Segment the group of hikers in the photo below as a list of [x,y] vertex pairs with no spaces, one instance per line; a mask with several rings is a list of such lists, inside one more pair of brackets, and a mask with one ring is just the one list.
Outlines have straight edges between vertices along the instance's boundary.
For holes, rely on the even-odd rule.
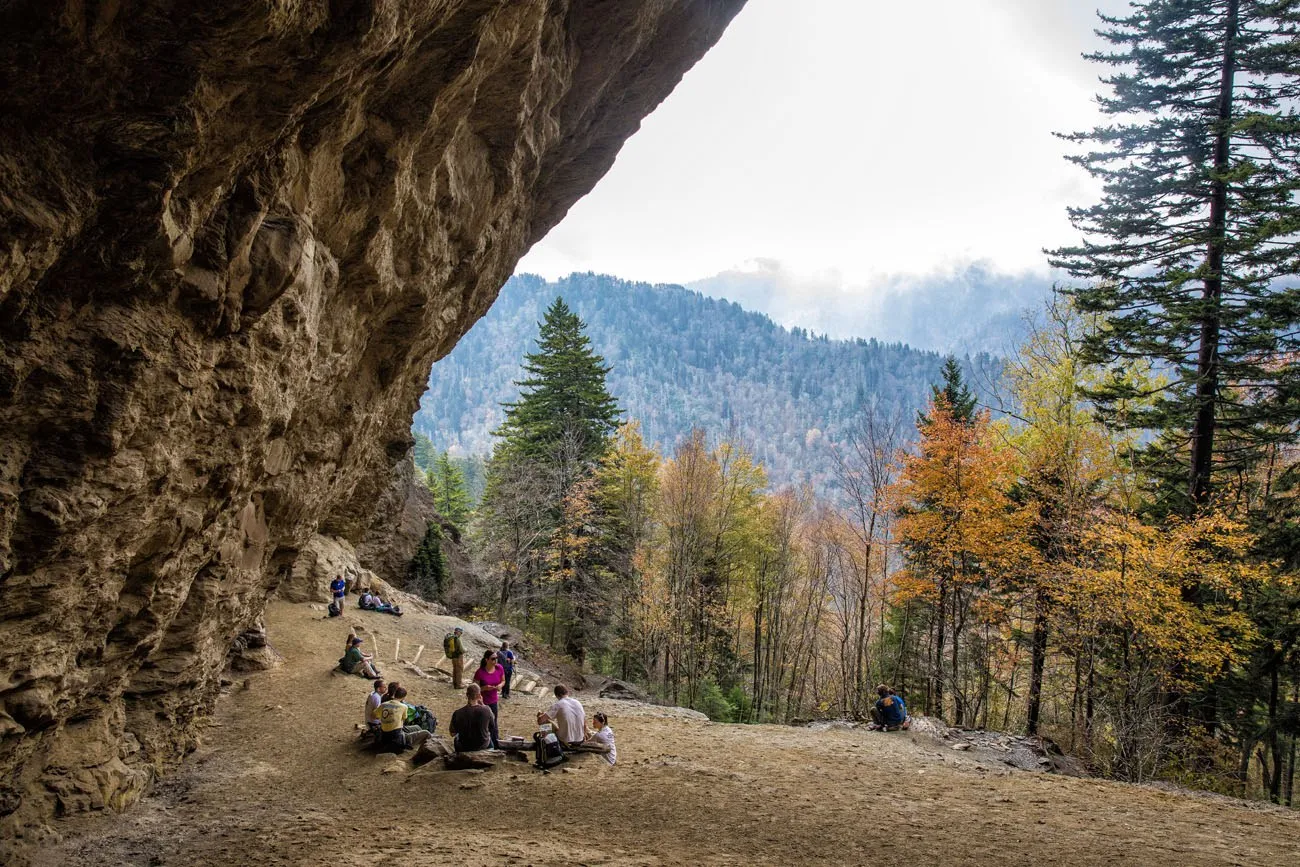
[[[369,587],[361,591],[358,604],[361,609],[402,617],[403,612],[399,606],[384,600]],[[347,589],[347,582],[342,575],[338,575],[330,583],[331,600],[328,610],[329,617],[341,616],[343,612]]]
[[[466,703],[451,714],[449,730],[456,753],[504,748],[498,725],[500,701],[508,699],[517,656],[506,641],[497,650],[485,650],[468,686],[462,683],[464,654],[463,628],[457,627],[444,638],[444,652],[451,664],[453,688],[464,690]],[[407,690],[395,681],[385,682],[373,656],[362,649],[364,638],[350,634],[344,655],[339,662],[340,670],[372,679],[372,690],[365,700],[363,737],[372,738],[379,747],[398,751],[421,746],[436,730],[437,720],[427,707],[406,702]],[[604,712],[593,713],[594,726],[589,726],[584,708],[562,683],[554,687],[555,703],[535,716],[539,729],[532,740],[539,767],[563,760],[563,752],[584,744],[604,746],[606,759],[612,766],[617,759],[613,731]],[[511,738],[508,746],[525,749],[524,738]]]

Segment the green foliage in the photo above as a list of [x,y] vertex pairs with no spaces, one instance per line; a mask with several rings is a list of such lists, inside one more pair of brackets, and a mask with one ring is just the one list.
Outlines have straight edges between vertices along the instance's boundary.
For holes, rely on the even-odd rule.
[[[942,382],[932,386],[932,404],[945,406],[953,419],[963,425],[968,426],[974,423],[977,402],[975,396],[964,379],[961,367],[956,358],[950,355],[945,359],[941,372]],[[918,428],[924,428],[930,419],[924,414],[918,414]]]
[[516,383],[524,389],[518,401],[506,404],[506,421],[497,432],[511,450],[527,458],[552,461],[558,449],[573,448],[583,461],[594,461],[601,456],[617,424],[619,413],[617,402],[608,392],[605,379],[611,368],[593,351],[582,320],[570,310],[561,297],[557,297],[547,311],[541,323],[536,352],[527,355],[523,366],[527,377]]
[[[1115,49],[1089,58],[1115,70],[1098,102],[1111,121],[1093,130],[1063,137],[1089,149],[1070,158],[1104,184],[1101,203],[1069,211],[1073,223],[1087,238],[1083,245],[1050,251],[1051,262],[1085,283],[1071,291],[1082,311],[1105,314],[1107,326],[1089,337],[1090,358],[1114,366],[1115,377],[1095,391],[1101,409],[1114,425],[1162,432],[1147,453],[1152,467],[1166,483],[1166,497],[1203,506],[1209,499],[1212,472],[1228,478],[1256,459],[1260,447],[1292,436],[1300,405],[1300,293],[1294,282],[1300,259],[1300,116],[1295,113],[1300,67],[1294,48],[1299,22],[1294,4],[1222,0],[1141,0],[1125,17],[1104,17],[1102,35]],[[1144,406],[1124,374],[1132,361],[1157,360],[1171,380]]]
[[405,587],[427,599],[436,599],[442,594],[446,587],[448,575],[445,558],[441,549],[441,531],[438,524],[431,522],[408,568]]
[[710,679],[703,682],[700,686],[696,700],[692,703],[692,708],[705,714],[711,720],[718,722],[733,722],[736,718],[736,707],[723,692],[716,682]]
[[464,477],[459,467],[451,461],[445,450],[435,458],[433,467],[427,472],[427,483],[434,496],[434,503],[437,513],[460,529],[464,528],[470,516],[471,504]]
[[[783,329],[767,317],[677,286],[653,286],[594,274],[575,274],[555,283],[529,275],[512,277],[489,312],[433,370],[413,426],[453,453],[489,454],[493,447],[491,434],[505,420],[501,404],[517,400],[519,347],[531,344],[537,322],[558,292],[586,324],[593,348],[613,366],[606,378],[610,392],[630,417],[639,420],[643,439],[669,450],[698,426],[718,436],[738,428],[776,485],[808,482],[825,491],[836,476],[835,457],[827,442],[844,442],[864,406],[874,406],[882,417],[900,416],[910,421],[929,399],[943,362],[942,355],[880,340],[830,340]],[[989,371],[997,365],[988,355],[960,359],[969,382],[971,370]]]
[[418,431],[413,431],[414,443],[414,462],[417,468],[422,473],[427,473],[433,468],[435,457],[437,453],[433,443],[429,437]]

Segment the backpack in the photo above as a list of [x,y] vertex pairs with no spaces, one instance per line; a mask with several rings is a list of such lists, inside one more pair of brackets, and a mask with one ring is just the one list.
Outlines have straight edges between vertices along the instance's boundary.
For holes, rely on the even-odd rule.
[[454,633],[450,633],[445,636],[443,646],[445,655],[450,659],[454,653],[455,637]]
[[538,769],[546,769],[567,761],[563,748],[554,732],[538,732],[533,735],[534,742],[535,764]]
[[341,608],[336,601],[332,601],[329,605],[327,610],[329,617],[334,617],[341,616]]
[[408,714],[407,725],[414,725],[431,733],[436,731],[437,723],[437,719],[427,707],[416,705],[411,706],[412,713]]

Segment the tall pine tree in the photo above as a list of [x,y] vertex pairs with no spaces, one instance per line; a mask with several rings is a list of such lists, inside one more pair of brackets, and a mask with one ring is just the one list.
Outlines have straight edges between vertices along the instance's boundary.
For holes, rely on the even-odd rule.
[[[1114,49],[1087,57],[1118,71],[1103,81],[1111,90],[1098,101],[1111,123],[1063,138],[1090,148],[1071,158],[1104,184],[1100,204],[1070,210],[1071,221],[1086,237],[1081,245],[1049,251],[1051,262],[1087,284],[1072,291],[1082,311],[1105,313],[1109,324],[1088,343],[1091,359],[1114,365],[1117,375],[1096,397],[1120,425],[1165,432],[1150,453],[1187,507],[1208,502],[1215,465],[1236,469],[1249,462],[1258,446],[1292,434],[1300,405],[1300,296],[1293,277],[1300,268],[1300,203],[1300,119],[1294,108],[1300,89],[1296,3],[1252,0],[1138,0],[1127,17],[1103,17],[1101,35]],[[1171,379],[1144,411],[1120,413],[1114,408],[1135,396],[1121,374],[1132,359],[1157,359]]]
[[460,529],[464,528],[471,512],[471,500],[467,491],[464,477],[460,469],[452,461],[446,451],[437,455],[428,474],[428,485],[434,496],[434,506],[439,514]]
[[526,356],[524,366],[527,377],[518,383],[524,390],[517,402],[506,404],[507,416],[497,435],[502,436],[509,450],[523,457],[550,462],[560,450],[575,453],[582,463],[593,462],[603,455],[617,425],[620,409],[606,387],[606,376],[611,369],[592,348],[582,320],[570,310],[561,297],[557,297],[545,314],[540,327],[537,351]]

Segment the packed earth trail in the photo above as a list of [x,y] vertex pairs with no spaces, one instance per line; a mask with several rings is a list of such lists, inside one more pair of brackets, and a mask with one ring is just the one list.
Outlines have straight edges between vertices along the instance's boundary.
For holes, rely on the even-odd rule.
[[[267,609],[268,634],[286,662],[276,669],[239,680],[220,704],[198,751],[130,812],[64,819],[56,826],[64,840],[25,853],[32,865],[372,865],[376,863],[559,865],[594,864],[1082,864],[1279,865],[1300,863],[1300,815],[1276,808],[1107,782],[1017,771],[972,760],[922,734],[711,724],[696,715],[579,694],[589,712],[605,707],[617,734],[619,764],[611,768],[595,755],[545,774],[519,762],[482,772],[449,772],[360,748],[356,734],[369,684],[362,678],[332,673],[350,626],[359,626],[387,675],[410,688],[410,700],[435,710],[442,734],[459,695],[443,678],[422,678],[392,661],[393,646],[438,648],[451,620],[415,610],[400,619],[350,608],[342,618],[325,619],[320,606],[276,602]],[[519,693],[501,706],[501,733],[529,736],[544,697]]]

